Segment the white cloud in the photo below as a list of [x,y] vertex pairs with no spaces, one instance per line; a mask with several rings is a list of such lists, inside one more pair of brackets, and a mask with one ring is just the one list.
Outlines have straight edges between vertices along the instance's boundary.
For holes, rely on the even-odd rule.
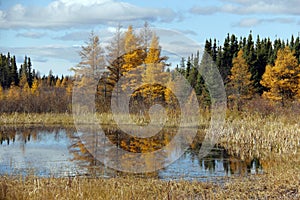
[[29,57],[33,57],[44,60],[51,58],[58,59],[67,60],[70,62],[78,62],[79,58],[79,54],[78,53],[80,50],[80,48],[76,46],[53,45],[52,45],[46,45],[42,46],[37,46],[33,47],[29,46],[23,47],[0,47],[1,50],[2,48],[4,52],[13,52],[13,54],[21,56],[28,55]]
[[174,30],[163,29],[157,28],[158,29],[154,29],[154,30],[159,38],[160,44],[162,48],[162,52],[164,56],[168,56],[169,58],[168,62],[173,63],[173,67],[175,66],[174,64],[180,61],[182,57],[187,57],[191,55],[192,54],[194,54],[199,50],[203,49],[203,45],[193,40],[186,36],[183,32],[179,32]]
[[95,4],[99,4],[103,3],[110,2],[110,0],[60,0],[60,2],[61,2],[68,6],[76,4],[80,4],[86,6],[94,5]]
[[22,33],[17,33],[16,36],[19,37],[23,37],[27,38],[38,39],[43,37],[46,36],[46,33],[34,32],[20,32]]
[[183,33],[184,34],[196,36],[197,34],[197,32],[193,30],[188,29],[184,30],[182,30],[178,29],[178,31]]
[[286,24],[295,23],[295,20],[291,18],[272,18],[264,19],[250,18],[246,18],[239,21],[239,22],[233,25],[233,26],[238,27],[251,27],[267,23],[277,23]]
[[248,0],[219,0],[223,4],[219,6],[197,6],[190,9],[190,12],[194,14],[204,15],[218,13],[227,13],[243,15],[252,14],[273,14],[296,15],[300,15],[300,5],[299,0],[255,0],[252,1]]
[[151,21],[155,20],[162,21],[169,21],[174,20],[176,15],[171,9],[163,8],[149,8],[139,7],[128,3],[111,0],[56,0],[44,7],[26,7],[20,4],[17,4],[7,10],[0,10],[0,26],[2,29],[11,28],[58,28],[74,27],[94,25],[128,21],[145,20]]
[[262,22],[258,19],[254,18],[246,18],[248,19],[243,19],[236,24],[235,24],[232,26],[239,27],[252,27],[260,24]]
[[[52,39],[67,41],[87,41],[91,33],[91,31],[76,31],[72,32],[66,32],[64,35],[60,36],[53,37]],[[98,35],[100,38],[100,42],[103,43],[107,42],[111,39],[114,34],[116,30],[116,28],[114,27],[108,27],[98,30],[93,30],[94,34]],[[121,30],[125,31],[128,29],[123,29]]]
[[194,14],[205,15],[210,15],[215,13],[219,11],[219,8],[218,7],[208,6],[204,7],[198,6],[196,6],[192,8],[191,7],[190,12]]
[[65,40],[72,41],[86,41],[88,39],[90,32],[86,31],[77,31],[75,32],[66,33],[62,36],[52,38],[55,39],[62,40],[67,41]]

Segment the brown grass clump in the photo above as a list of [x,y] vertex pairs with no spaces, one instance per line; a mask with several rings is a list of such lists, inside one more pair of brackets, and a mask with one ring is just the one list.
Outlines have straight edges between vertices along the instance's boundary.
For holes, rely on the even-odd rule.
[[66,113],[13,113],[9,114],[5,113],[1,113],[0,116],[0,125],[19,125],[17,126],[24,125],[58,125],[67,126],[74,125],[73,115]]
[[192,183],[181,181],[174,181],[169,182],[152,179],[126,178],[101,179],[95,178],[90,179],[86,178],[46,178],[26,177],[25,180],[8,177],[2,177],[0,181],[0,199],[79,199],[198,199],[196,198],[205,199],[210,199],[213,192],[212,190],[214,186],[212,184],[196,183]]
[[299,165],[289,165],[292,163],[285,163],[275,170],[265,174],[245,177],[237,177],[228,181],[221,185],[206,183],[182,181],[164,181],[150,178],[148,179],[129,177],[104,179],[105,178],[84,178],[80,177],[66,178],[38,178],[31,176],[23,178],[1,177],[0,182],[0,199],[85,199],[167,199],[165,200],[174,199],[300,199],[300,180]]
[[299,123],[300,118],[287,119],[285,116],[275,116],[271,115],[267,116],[263,116],[258,114],[253,114],[249,115],[245,114],[237,117],[229,117],[226,122],[222,135],[218,142],[232,155],[239,157],[243,160],[256,158],[261,159],[266,159],[273,156],[290,155],[294,155],[298,153],[300,148],[300,131],[298,121]]
[[224,184],[224,187],[216,193],[216,198],[219,199],[284,199],[300,199],[300,164],[299,155],[295,156],[281,157],[273,161],[271,166],[266,169],[264,174],[258,175],[253,175],[246,177],[240,177],[236,179],[231,179],[231,181]]
[[233,177],[225,179],[223,183],[207,183],[192,181],[165,181],[152,178],[138,178],[133,176],[113,178],[94,178],[80,177],[58,178],[38,178],[34,176],[20,177],[16,177],[4,176],[0,177],[0,199],[14,200],[17,199],[27,200],[54,199],[64,199],[68,200],[79,199],[112,199],[116,200],[139,199],[164,199],[168,200],[187,199],[278,199],[300,199],[300,157],[299,154],[295,156],[282,157],[273,162],[271,167],[263,174],[247,176]]

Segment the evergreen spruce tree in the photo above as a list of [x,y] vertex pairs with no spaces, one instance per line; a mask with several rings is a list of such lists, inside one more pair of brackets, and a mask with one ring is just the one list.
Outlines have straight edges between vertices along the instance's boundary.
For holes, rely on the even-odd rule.
[[299,64],[300,62],[300,40],[299,36],[298,36],[295,41],[294,48],[295,52],[295,56],[297,59]]
[[12,81],[11,84],[13,83],[13,84],[17,85],[19,84],[18,71],[17,72],[18,68],[17,70],[16,58],[14,55],[11,59],[11,66],[12,64],[11,69],[11,73],[10,71]]

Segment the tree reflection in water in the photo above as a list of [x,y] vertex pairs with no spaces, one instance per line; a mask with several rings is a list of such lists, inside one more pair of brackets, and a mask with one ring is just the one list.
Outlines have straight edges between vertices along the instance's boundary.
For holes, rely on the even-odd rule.
[[[69,128],[63,129],[55,127],[0,127],[0,149],[18,143],[14,148],[21,148],[23,153],[26,151],[26,145],[29,143],[43,143],[46,135],[54,135],[47,140],[53,140],[53,149],[55,149],[55,141],[59,141],[61,137],[66,137],[69,143],[65,144],[71,158],[68,162],[76,165],[76,173],[71,173],[74,174],[87,176],[108,177],[128,175],[130,174],[118,172],[112,169],[106,167],[93,156],[96,154],[102,156],[119,156],[117,155],[109,155],[110,151],[102,152],[97,152],[97,146],[100,142],[104,143],[108,141],[93,141],[87,149],[87,145],[82,142],[78,134],[74,128]],[[254,158],[242,160],[237,157],[232,156],[220,146],[215,147],[208,156],[200,159],[198,155],[203,137],[200,131],[196,138],[188,151],[177,161],[166,168],[153,173],[139,174],[134,176],[159,178],[164,179],[164,172],[168,177],[184,176],[190,173],[190,176],[196,176],[204,171],[207,176],[214,174],[224,176],[230,176],[235,174],[242,175],[246,175],[250,173],[260,173],[262,170],[259,160]],[[106,127],[107,138],[113,143],[127,151],[136,152],[151,152],[161,147],[169,142],[173,135],[172,129],[165,129],[158,137],[150,139],[150,142],[131,137],[127,137],[117,129],[110,127]],[[155,165],[155,160],[146,160],[147,164],[151,165]],[[95,132],[83,133],[91,135],[91,137],[95,137]],[[180,168],[182,168],[184,173],[180,175]],[[191,165],[191,163],[196,163],[196,165]]]

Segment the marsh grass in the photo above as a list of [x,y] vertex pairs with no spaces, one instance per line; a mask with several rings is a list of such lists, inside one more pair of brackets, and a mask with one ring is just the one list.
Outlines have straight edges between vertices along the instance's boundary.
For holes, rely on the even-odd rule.
[[74,124],[72,115],[71,115],[67,113],[13,113],[9,114],[5,113],[1,113],[0,116],[0,125],[31,125],[29,124],[36,125],[72,125]]
[[165,181],[149,178],[122,177],[105,179],[106,178],[88,178],[80,177],[58,178],[38,178],[33,176],[21,177],[2,176],[0,180],[0,199],[126,199],[197,199],[300,199],[300,183],[300,175],[299,162],[289,158],[268,173],[257,175],[253,175],[245,177],[238,177],[230,179],[222,184],[204,183],[193,181]]
[[[264,173],[256,175],[233,177],[228,179],[222,184],[187,181],[164,181],[151,178],[124,177],[112,178],[108,179],[102,178],[72,177],[68,178],[42,178],[33,176],[21,177],[4,176],[0,177],[0,199],[169,199],[286,199],[300,199],[300,130],[299,126],[300,116],[295,115],[291,118],[286,115],[267,115],[240,113],[229,113],[219,143],[222,146],[231,154],[245,160],[253,158],[258,158],[262,164]],[[69,114],[53,114],[1,114],[0,121],[1,125],[14,124],[38,124],[42,123],[46,125],[52,124],[73,125],[73,117]],[[107,124],[113,123],[110,114],[103,114],[97,117],[102,119],[102,123]],[[207,127],[209,120],[209,115],[205,115],[201,122]]]
[[[114,117],[117,117],[122,124],[126,124],[130,125],[134,123],[141,125],[147,125],[148,121],[146,120],[144,116],[131,114],[130,118],[133,120],[131,121],[128,120],[128,115],[123,114],[119,114],[116,116],[114,116],[110,113],[83,114],[74,116],[72,113],[8,113],[0,113],[0,125],[35,125],[51,125],[74,126],[74,122],[81,124],[85,124],[98,123],[104,125],[116,125]],[[205,112],[199,120],[194,116],[190,116],[182,120],[181,125],[183,127],[190,127],[207,124],[209,120],[209,114]],[[178,119],[175,120],[176,116],[167,116],[170,118],[164,124],[165,120],[163,116],[157,115],[152,115],[154,121],[160,123],[159,125],[163,124],[168,127],[173,127],[178,125]],[[195,123],[195,121],[199,121],[199,124]]]
[[294,155],[298,153],[300,148],[300,130],[299,125],[300,117],[295,117],[289,120],[286,116],[275,116],[271,115],[267,116],[262,116],[258,114],[253,114],[249,115],[245,114],[238,117],[230,117],[228,118],[224,127],[223,133],[218,143],[225,148],[231,155],[235,155],[239,157],[243,160],[256,158],[261,159],[267,159],[270,157],[285,155]]
[[198,197],[208,199],[210,195],[213,184],[195,183],[190,183],[182,181],[176,182],[170,182],[153,179],[145,179],[128,177],[124,178],[101,179],[95,178],[90,179],[86,178],[38,178],[31,176],[24,179],[20,178],[2,177],[0,184],[0,199],[194,199]]

